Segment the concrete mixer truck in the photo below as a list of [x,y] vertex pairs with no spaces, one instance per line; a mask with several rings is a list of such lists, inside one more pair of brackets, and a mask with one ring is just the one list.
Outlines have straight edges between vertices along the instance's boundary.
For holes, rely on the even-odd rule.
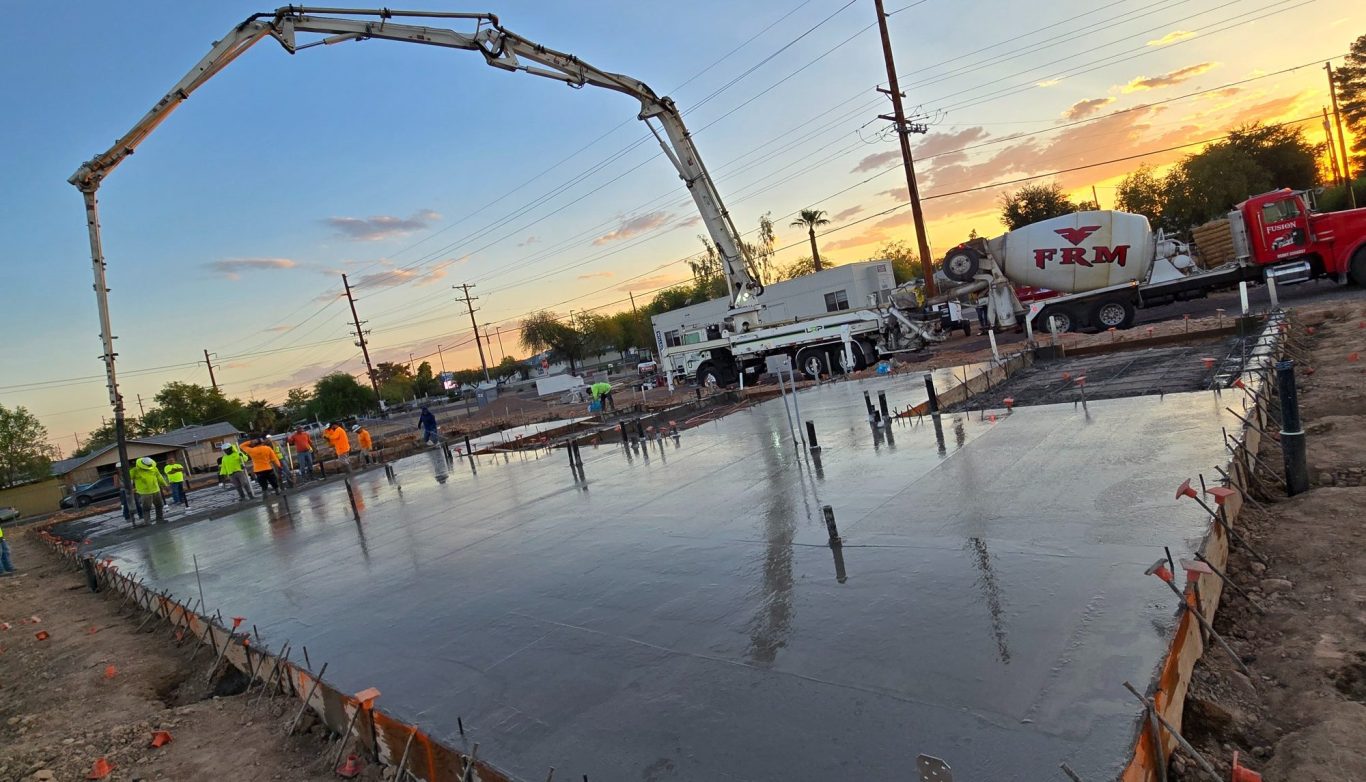
[[[1366,286],[1366,209],[1322,214],[1313,211],[1309,192],[1280,190],[1248,198],[1216,225],[1204,226],[1206,234],[1226,229],[1229,251],[1225,257],[1205,257],[1205,269],[1193,262],[1189,246],[1152,230],[1145,216],[1115,211],[1084,211],[1044,220],[990,239],[972,239],[947,253],[941,271],[956,285],[942,296],[955,299],[978,293],[987,303],[990,322],[997,327],[1014,327],[1027,320],[1035,331],[1052,327],[1061,332],[1088,328],[1127,328],[1133,325],[1137,309],[1206,296],[1210,291],[1248,282],[1297,283],[1325,275]],[[1061,295],[1024,306],[1015,292],[1016,286],[1032,286],[1054,290]]]

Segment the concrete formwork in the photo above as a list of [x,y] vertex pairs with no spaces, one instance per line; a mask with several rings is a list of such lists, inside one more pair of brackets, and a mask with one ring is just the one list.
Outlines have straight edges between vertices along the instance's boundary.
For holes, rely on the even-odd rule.
[[[1176,483],[1225,459],[1218,429],[1238,423],[1210,393],[1003,411],[900,421],[880,433],[867,425],[861,391],[887,392],[892,408],[916,407],[925,394],[918,376],[824,386],[800,394],[801,417],[815,421],[823,449],[818,459],[793,442],[781,399],[642,448],[584,448],[583,480],[571,476],[564,454],[446,462],[437,450],[396,464],[399,489],[376,473],[358,479],[361,520],[355,521],[343,488],[331,487],[212,522],[149,531],[100,552],[159,588],[189,595],[195,587],[189,552],[198,553],[208,606],[248,615],[267,637],[307,645],[344,691],[378,686],[387,712],[456,747],[474,741],[511,776],[541,779],[549,765],[574,778],[799,778],[855,774],[867,778],[907,777],[919,751],[945,757],[964,779],[1051,779],[1062,761],[1088,779],[1114,778],[1130,759],[1140,709],[1119,683],[1150,681],[1177,626],[1171,593],[1141,572],[1165,544],[1183,552],[1198,545],[1209,521],[1197,507],[1170,499]],[[830,548],[821,505],[833,507],[844,545]]]

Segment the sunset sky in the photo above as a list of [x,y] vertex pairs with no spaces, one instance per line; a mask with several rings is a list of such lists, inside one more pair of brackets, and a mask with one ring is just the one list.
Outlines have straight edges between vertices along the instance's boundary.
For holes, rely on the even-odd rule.
[[[410,353],[452,370],[478,364],[466,314],[451,285],[475,283],[479,322],[502,328],[502,347],[520,357],[514,325],[532,309],[617,311],[684,277],[702,227],[688,195],[624,95],[489,69],[477,54],[381,41],[352,42],[290,54],[266,39],[202,88],[108,179],[100,194],[122,388],[131,416],[168,380],[208,383],[201,351],[216,353],[218,381],[230,396],[275,400],[333,370],[361,371],[339,275],[349,274],[377,361],[408,361]],[[1096,186],[1102,207],[1112,208],[1116,181],[1142,162],[1166,166],[1241,123],[1314,118],[1328,99],[1322,61],[1341,57],[1366,27],[1361,0],[1183,0],[1020,3],[1001,0],[886,0],[902,89],[930,129],[914,146],[935,255],[972,231],[995,235],[1001,183],[1072,169],[1049,177],[1081,199]],[[913,238],[898,148],[877,115],[891,109],[874,88],[886,81],[871,0],[696,1],[686,4],[606,1],[591,3],[484,3],[509,29],[610,71],[628,74],[675,98],[741,232],[768,212],[777,223],[780,264],[810,252],[790,217],[803,207],[825,209],[832,220],[821,251],[840,263],[872,257],[884,241]],[[46,4],[0,34],[0,66],[5,73],[0,225],[6,247],[0,290],[8,338],[0,342],[0,404],[28,406],[67,455],[108,410],[81,197],[66,177],[125,131],[226,32],[260,7],[244,3],[86,2]],[[405,8],[458,9],[453,4],[411,0]],[[1300,124],[1315,143],[1324,137],[1319,120]]]

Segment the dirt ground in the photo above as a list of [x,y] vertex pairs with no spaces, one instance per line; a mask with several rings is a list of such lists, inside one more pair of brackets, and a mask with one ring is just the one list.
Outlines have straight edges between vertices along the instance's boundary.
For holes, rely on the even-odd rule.
[[[1268,782],[1366,782],[1366,487],[1362,478],[1366,460],[1366,366],[1358,355],[1366,346],[1366,307],[1358,300],[1301,312],[1297,338],[1314,373],[1300,375],[1299,392],[1307,442],[1312,490],[1289,499],[1269,476],[1260,497],[1270,514],[1251,508],[1239,521],[1252,546],[1270,562],[1266,566],[1235,545],[1228,570],[1250,599],[1226,589],[1215,623],[1254,674],[1250,679],[1239,672],[1221,649],[1211,645],[1197,667],[1186,707],[1185,734],[1227,779],[1232,752],[1240,751],[1242,764],[1261,773]],[[1173,780],[1205,779],[1187,754],[1173,758]],[[1283,458],[1277,443],[1265,441],[1258,456],[1279,474]]]
[[[85,780],[101,756],[114,767],[107,780],[332,780],[329,767],[336,749],[309,715],[296,736],[285,739],[283,732],[294,716],[298,701],[283,697],[256,702],[259,687],[241,695],[244,676],[207,678],[212,656],[206,647],[189,664],[190,646],[177,646],[166,623],[156,620],[137,633],[144,614],[121,608],[118,598],[90,593],[82,574],[71,571],[26,531],[13,528],[6,532],[19,575],[0,578],[0,782]],[[158,749],[149,747],[155,730],[169,730],[173,741]],[[361,778],[379,779],[376,768]]]

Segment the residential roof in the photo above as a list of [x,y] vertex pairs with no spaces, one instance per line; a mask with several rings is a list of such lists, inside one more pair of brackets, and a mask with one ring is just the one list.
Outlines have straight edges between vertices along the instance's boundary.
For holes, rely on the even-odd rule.
[[[83,456],[53,462],[51,468],[51,475],[60,477],[73,471],[116,448],[117,443],[110,443],[99,449]],[[184,448],[182,444],[175,442],[167,442],[164,435],[159,437],[131,438],[126,440],[127,444],[138,444],[164,447],[169,449],[174,448]]]
[[145,441],[183,446],[221,437],[240,435],[241,433],[234,425],[228,422],[217,422],[212,424],[187,426],[148,438],[141,438]]

